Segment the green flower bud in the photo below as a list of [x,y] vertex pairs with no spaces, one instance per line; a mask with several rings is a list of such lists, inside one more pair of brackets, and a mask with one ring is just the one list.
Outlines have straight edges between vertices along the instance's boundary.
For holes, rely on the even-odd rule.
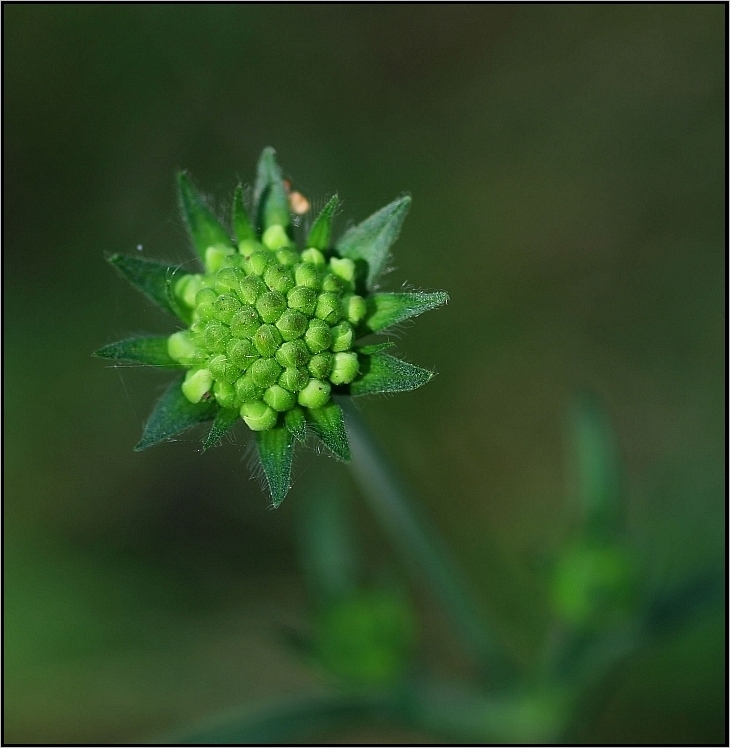
[[364,319],[367,313],[367,305],[365,299],[358,295],[352,294],[344,296],[342,303],[342,311],[344,316],[352,325],[356,325]]
[[212,358],[209,363],[208,367],[214,379],[218,381],[222,381],[232,383],[238,379],[242,373],[242,369],[227,359],[225,355],[221,354]]
[[188,366],[194,364],[199,355],[199,351],[193,340],[191,333],[188,331],[179,331],[169,337],[167,343],[167,351],[171,358],[181,364]]
[[256,275],[248,275],[240,282],[238,291],[240,298],[244,300],[247,304],[254,305],[259,296],[268,290],[266,285],[261,278]]
[[245,260],[244,268],[248,274],[253,274],[258,276],[262,276],[269,264],[274,261],[270,254],[265,251],[255,252]]
[[232,338],[228,343],[226,349],[226,355],[231,362],[243,370],[245,370],[260,356],[253,343],[247,339]]
[[277,250],[283,247],[289,246],[291,242],[283,226],[276,224],[266,229],[262,237],[262,242],[269,250]]
[[250,374],[245,374],[236,381],[234,386],[237,400],[242,403],[256,401],[261,399],[263,395],[263,388],[258,387],[254,382]]
[[196,305],[196,296],[198,292],[202,287],[202,277],[198,274],[192,274],[184,276],[177,281],[174,288],[174,295],[183,302],[187,307],[192,308]]
[[332,292],[323,292],[318,297],[315,312],[315,316],[319,319],[331,324],[336,323],[340,318],[341,313],[340,304],[340,294]]
[[227,256],[223,259],[221,269],[231,268],[243,271],[244,266],[245,262],[245,258],[239,254],[235,253]]
[[250,306],[244,306],[230,319],[230,333],[237,338],[249,338],[253,336],[261,324],[261,321],[255,309]]
[[261,251],[265,251],[265,247],[257,241],[252,239],[247,239],[239,242],[239,253],[245,258],[251,256],[254,252]]
[[215,290],[209,287],[202,287],[196,294],[194,305],[196,307],[207,305],[212,306],[218,297],[218,295]]
[[247,425],[254,431],[264,431],[270,429],[276,424],[278,417],[277,412],[265,403],[261,401],[245,402],[240,409],[240,415]]
[[307,248],[300,254],[303,262],[309,263],[318,268],[323,268],[327,262],[321,251],[315,248]]
[[216,273],[214,286],[216,291],[220,293],[237,293],[241,281],[246,277],[244,273],[240,268],[228,267],[224,267]]
[[321,287],[323,291],[339,293],[344,289],[344,282],[332,273],[328,273],[323,277]]
[[302,336],[307,329],[308,323],[307,317],[299,311],[292,309],[287,309],[282,314],[276,323],[276,326],[279,330],[283,339],[287,341],[293,340]]
[[352,326],[346,321],[342,321],[331,328],[332,338],[331,351],[336,352],[346,351],[351,348],[354,335]]
[[284,367],[298,367],[305,366],[308,362],[310,358],[310,353],[308,347],[302,339],[295,340],[286,342],[282,344],[275,355],[277,362]]
[[227,343],[230,338],[230,331],[226,326],[219,322],[214,321],[206,324],[204,336],[205,346],[210,352],[219,353],[225,350]]
[[218,297],[213,305],[215,311],[215,315],[218,320],[224,323],[229,324],[234,315],[241,309],[241,304],[237,297],[231,294],[224,294]]
[[298,264],[300,260],[300,254],[293,249],[283,248],[276,251],[276,259],[279,264],[285,267],[292,267]]
[[302,406],[307,408],[316,409],[322,407],[328,402],[330,395],[330,385],[326,382],[312,378],[302,390],[298,394],[298,403]]
[[276,383],[283,370],[274,358],[258,358],[251,366],[249,371],[255,385],[264,388],[268,387]]
[[256,302],[256,308],[264,322],[269,323],[276,322],[283,312],[287,307],[285,298],[277,291],[268,291],[260,296]]
[[323,380],[327,379],[331,373],[334,362],[334,357],[332,353],[326,351],[313,356],[308,365],[309,371],[313,377]]
[[260,326],[253,338],[253,341],[258,351],[263,357],[272,358],[278,349],[282,341],[282,337],[279,331],[275,326],[269,324],[265,324]]
[[314,289],[302,286],[296,286],[289,291],[287,295],[287,302],[289,307],[297,310],[310,317],[315,311],[317,300],[317,295]]
[[321,281],[320,272],[314,264],[304,262],[296,266],[294,270],[296,285],[312,289],[318,291],[321,286]]
[[213,378],[211,372],[207,369],[191,369],[186,375],[181,388],[184,395],[191,403],[199,403],[210,390],[213,383]]
[[350,258],[344,258],[332,257],[330,260],[330,266],[333,273],[345,282],[349,286],[353,286],[355,275],[355,264]]
[[273,291],[277,291],[284,295],[294,286],[294,279],[292,273],[286,268],[277,264],[272,264],[267,267],[263,277],[265,284]]
[[264,394],[264,402],[276,411],[281,412],[287,411],[296,404],[296,396],[278,384],[274,384],[267,389]]
[[216,381],[213,386],[213,394],[217,402],[224,408],[233,408],[236,404],[236,394],[235,387],[228,382],[220,381]]
[[287,367],[281,375],[278,381],[279,385],[291,392],[297,392],[304,388],[309,380],[309,374],[304,367]]
[[223,261],[226,256],[233,254],[235,250],[231,247],[219,244],[207,248],[205,252],[205,267],[208,273],[216,273],[222,266]]
[[315,354],[323,351],[329,349],[332,341],[331,331],[329,325],[325,322],[319,319],[314,319],[310,321],[307,331],[305,334],[304,339],[308,348],[311,353]]
[[359,364],[357,354],[353,352],[339,352],[334,355],[334,364],[329,378],[332,383],[338,385],[351,383],[357,376],[359,372]]

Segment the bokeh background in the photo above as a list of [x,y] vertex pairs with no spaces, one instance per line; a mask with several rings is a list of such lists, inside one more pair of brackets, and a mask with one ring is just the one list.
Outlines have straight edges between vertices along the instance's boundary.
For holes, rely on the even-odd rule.
[[[328,458],[298,460],[296,485],[281,510],[270,512],[258,481],[250,479],[247,436],[201,457],[193,435],[138,455],[132,452],[148,410],[169,377],[137,368],[111,369],[89,353],[132,332],[166,333],[172,323],[121,280],[103,260],[112,251],[178,261],[190,256],[175,204],[174,173],[187,167],[224,213],[237,178],[250,183],[261,148],[272,144],[292,181],[318,205],[336,189],[344,200],[340,230],[407,190],[415,199],[385,285],[449,290],[451,305],[423,317],[397,342],[403,356],[441,372],[423,391],[365,403],[362,414],[414,491],[518,659],[530,661],[545,635],[542,560],[570,534],[577,512],[565,420],[577,390],[597,392],[611,419],[623,469],[627,524],[653,586],[668,588],[723,565],[725,424],[725,7],[718,5],[601,6],[5,5],[4,10],[5,740],[18,743],[147,741],[157,734],[275,696],[302,693],[326,683],[326,676],[287,650],[279,631],[307,625],[307,603],[297,548],[298,506],[319,482],[338,476],[357,518],[366,555],[398,577],[403,571],[343,470]],[[719,600],[681,630],[630,658],[596,693],[592,709],[573,727],[577,742],[721,742],[724,734],[724,608]],[[423,656],[437,669],[457,674],[466,664],[435,601],[414,585]],[[362,729],[339,739],[421,740],[428,736]]]

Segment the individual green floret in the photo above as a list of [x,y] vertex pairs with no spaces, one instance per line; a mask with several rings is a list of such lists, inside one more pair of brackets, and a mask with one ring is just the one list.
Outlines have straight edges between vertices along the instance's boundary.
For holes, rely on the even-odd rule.
[[283,339],[287,341],[291,341],[302,336],[307,330],[309,321],[306,315],[294,309],[287,309],[282,314],[277,321],[276,325]]
[[310,358],[311,354],[305,342],[300,339],[292,341],[288,341],[282,344],[276,354],[277,361],[284,367],[297,367],[306,365]]
[[230,333],[237,338],[251,338],[259,328],[262,322],[255,308],[251,306],[245,305],[230,319]]
[[256,302],[256,308],[263,321],[267,323],[271,323],[276,322],[287,307],[286,301],[283,295],[277,291],[269,291],[259,296]]
[[359,366],[357,353],[352,352],[340,352],[334,354],[334,359],[333,364],[329,378],[332,383],[338,385],[348,384],[354,381],[359,372]]
[[283,338],[276,326],[269,324],[263,324],[258,329],[253,338],[254,345],[261,356],[269,358],[274,357],[282,342]]
[[260,295],[267,291],[267,287],[264,281],[258,275],[248,275],[240,282],[238,292],[240,298],[246,303],[253,306]]
[[332,335],[330,327],[323,320],[317,319],[312,319],[309,324],[304,339],[309,350],[313,354],[329,349],[332,342]]
[[252,431],[265,431],[274,427],[278,419],[277,412],[263,401],[254,401],[243,404],[240,409],[240,416]]
[[192,403],[198,403],[206,396],[213,384],[213,377],[211,372],[207,369],[189,370],[182,384],[182,391],[186,398]]
[[274,358],[260,358],[255,361],[250,368],[250,373],[253,380],[257,386],[265,388],[277,382],[280,375],[283,370]]
[[327,403],[330,397],[330,385],[326,382],[313,378],[311,378],[305,387],[299,392],[298,401],[302,407],[316,409],[321,407]]
[[296,403],[296,398],[294,394],[278,384],[275,384],[266,389],[263,400],[273,409],[278,412],[284,412],[290,410]]
[[259,161],[250,212],[245,204],[242,184],[235,189],[230,230],[221,223],[184,172],[177,177],[180,208],[199,267],[190,273],[180,267],[138,257],[110,256],[110,263],[139,290],[187,327],[170,335],[127,338],[97,351],[99,357],[181,370],[178,381],[163,395],[147,424],[138,449],[169,439],[201,422],[213,422],[203,447],[213,446],[240,419],[256,434],[256,445],[275,507],[279,505],[289,488],[294,443],[304,441],[308,430],[338,459],[350,459],[342,410],[331,394],[352,396],[412,390],[426,383],[433,374],[387,354],[388,343],[359,344],[360,337],[384,333],[400,322],[446,303],[447,295],[441,292],[375,293],[375,288],[410,205],[409,197],[399,198],[337,238],[332,225],[340,202],[335,194],[317,216],[305,217],[302,224],[309,229],[299,245],[289,210],[289,192],[272,149],[265,149]]

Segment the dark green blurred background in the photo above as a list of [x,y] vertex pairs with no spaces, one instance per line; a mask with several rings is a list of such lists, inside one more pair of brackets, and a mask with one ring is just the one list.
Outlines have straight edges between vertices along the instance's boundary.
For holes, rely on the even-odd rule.
[[[345,202],[340,230],[408,189],[415,199],[385,285],[449,290],[452,304],[421,319],[398,343],[405,358],[437,369],[441,375],[423,391],[364,403],[363,413],[493,613],[496,625],[522,662],[535,657],[545,630],[541,560],[569,534],[577,516],[570,461],[566,452],[566,416],[576,390],[595,390],[607,406],[623,461],[629,526],[655,588],[669,587],[723,561],[724,528],[725,12],[723,5],[595,6],[43,6],[4,6],[5,425],[5,740],[12,742],[135,741],[272,696],[305,692],[327,681],[281,646],[278,628],[306,624],[306,604],[296,547],[297,505],[317,482],[342,470],[332,460],[300,458],[294,490],[280,510],[271,512],[257,482],[249,479],[246,435],[202,458],[193,437],[140,454],[131,452],[151,404],[169,377],[133,368],[109,369],[90,352],[131,332],[165,333],[174,327],[105,265],[104,253],[121,252],[175,260],[190,257],[175,205],[174,173],[186,167],[224,209],[238,177],[251,182],[261,147],[273,145],[285,170],[317,206],[336,189]],[[724,733],[724,618],[719,605],[680,633],[630,659],[594,698],[594,708],[574,729],[578,742],[720,742]],[[423,656],[437,669],[458,674],[464,663],[435,602],[417,588]],[[371,558],[383,560],[385,541],[354,491],[352,498]],[[342,738],[376,740],[385,733],[362,730]]]

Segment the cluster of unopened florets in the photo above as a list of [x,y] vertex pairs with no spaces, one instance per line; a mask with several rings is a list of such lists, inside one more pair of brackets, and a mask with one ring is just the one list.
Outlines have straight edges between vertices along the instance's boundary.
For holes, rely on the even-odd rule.
[[167,342],[170,358],[189,368],[181,389],[192,404],[213,397],[222,408],[238,409],[242,418],[253,431],[264,431],[279,425],[282,418],[292,428],[305,420],[301,408],[319,409],[330,400],[332,385],[349,385],[359,374],[358,355],[353,350],[355,327],[366,316],[366,301],[355,293],[355,264],[350,258],[328,257],[313,247],[300,252],[292,244],[284,228],[276,224],[265,231],[260,242],[252,240],[241,241],[238,252],[226,245],[211,246],[206,253],[206,274],[189,274],[179,280],[173,290],[179,301],[192,312],[190,329],[172,334]]

